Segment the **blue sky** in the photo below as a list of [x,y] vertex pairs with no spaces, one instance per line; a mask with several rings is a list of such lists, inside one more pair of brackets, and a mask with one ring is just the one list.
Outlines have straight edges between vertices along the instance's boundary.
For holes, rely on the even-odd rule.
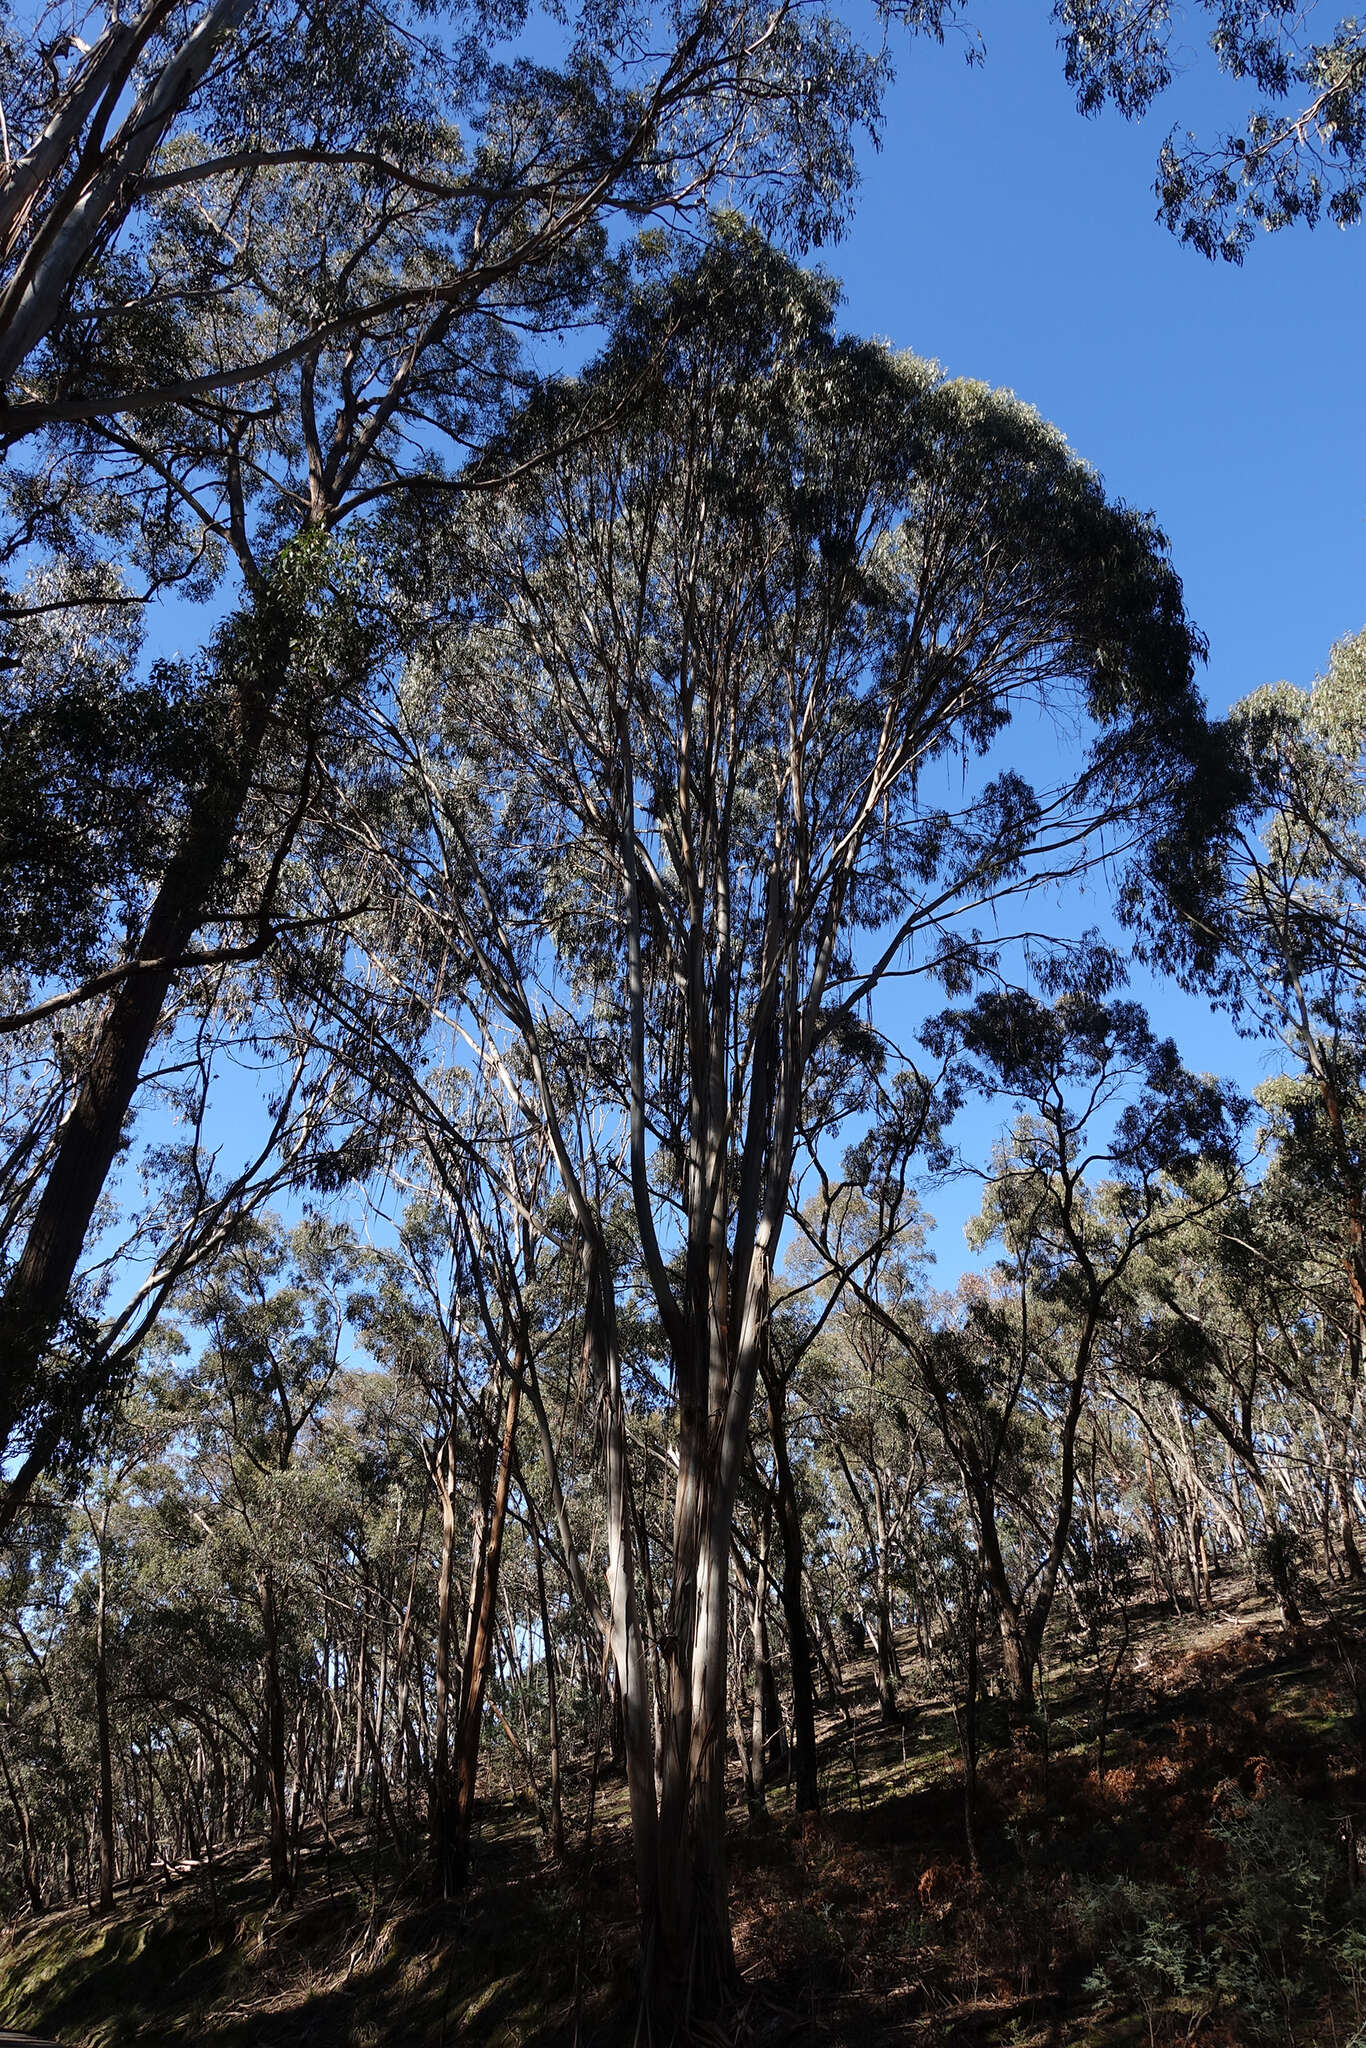
[[1192,49],[1192,66],[1142,124],[1076,114],[1044,0],[976,0],[988,59],[969,70],[960,40],[912,46],[889,100],[882,153],[867,152],[853,231],[827,259],[844,281],[849,324],[939,359],[949,371],[1010,386],[1055,422],[1119,497],[1157,512],[1185,582],[1189,609],[1212,644],[1206,691],[1218,709],[1266,679],[1311,680],[1335,638],[1366,621],[1366,230],[1293,230],[1259,238],[1242,267],[1211,263],[1182,246],[1153,218],[1157,147],[1175,121],[1207,131],[1228,102]]
[[[986,63],[969,68],[962,37],[911,47],[889,96],[882,152],[868,151],[852,231],[824,260],[844,280],[846,324],[938,359],[948,371],[1011,387],[1057,424],[1117,496],[1156,513],[1185,584],[1188,610],[1211,644],[1203,688],[1216,711],[1267,680],[1311,681],[1335,639],[1366,624],[1366,230],[1289,231],[1259,238],[1242,267],[1212,263],[1181,246],[1154,217],[1157,149],[1173,124],[1210,133],[1219,118],[1238,123],[1241,103],[1194,44],[1173,87],[1142,124],[1077,115],[1044,0],[977,0],[972,17],[986,44]],[[1194,1067],[1232,1074],[1247,1088],[1279,1062],[1193,998],[1139,975],[1136,989]],[[932,1194],[940,1282],[969,1262],[960,1222],[976,1208],[979,1189],[970,1184]],[[963,1119],[963,1138],[983,1159],[999,1110]]]

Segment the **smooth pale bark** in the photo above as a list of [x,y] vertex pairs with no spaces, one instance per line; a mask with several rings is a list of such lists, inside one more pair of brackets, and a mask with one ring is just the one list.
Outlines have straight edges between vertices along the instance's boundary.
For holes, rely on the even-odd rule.
[[135,62],[172,13],[165,0],[153,0],[132,23],[110,22],[62,94],[42,134],[0,182],[0,240],[8,257],[34,215],[43,217],[0,294],[0,391],[55,326],[95,245],[119,226],[136,200],[139,180],[172,124],[203,79],[216,55],[249,12],[251,0],[211,0],[178,47],[166,57],[127,111],[112,139],[100,147],[81,146],[66,180],[53,189],[53,181],[84,134],[101,132],[116,110]]

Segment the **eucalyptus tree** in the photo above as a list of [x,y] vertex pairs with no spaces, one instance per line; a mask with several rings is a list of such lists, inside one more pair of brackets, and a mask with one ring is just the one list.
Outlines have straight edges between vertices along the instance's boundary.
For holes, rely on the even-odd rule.
[[1202,1418],[1225,1449],[1234,1474],[1233,1502],[1245,1545],[1259,1555],[1287,1626],[1298,1627],[1302,1617],[1291,1561],[1294,1549],[1320,1516],[1306,1509],[1301,1475],[1311,1469],[1326,1487],[1325,1510],[1337,1514],[1340,1539],[1348,1559],[1355,1544],[1352,1494],[1357,1479],[1355,1443],[1343,1420],[1357,1401],[1356,1313],[1338,1272],[1333,1290],[1323,1289],[1324,1247],[1314,1242],[1317,1218],[1313,1195],[1282,1175],[1275,1151],[1258,1184],[1216,1210],[1193,1215],[1188,1226],[1148,1249],[1138,1272],[1142,1314],[1117,1348],[1129,1378],[1174,1391],[1188,1414]]
[[75,1569],[79,1537],[68,1514],[48,1503],[46,1512],[33,1518],[21,1541],[8,1545],[0,1559],[0,1688],[4,1709],[0,1738],[0,1774],[5,1796],[4,1852],[6,1897],[20,1895],[33,1913],[45,1911],[56,1877],[56,1851],[63,1850],[73,1882],[77,1867],[89,1868],[88,1816],[93,1807],[88,1740],[94,1717],[90,1693],[89,1602]]
[[[803,1397],[818,1423],[820,1455],[828,1465],[852,1532],[861,1537],[866,1563],[863,1578],[871,1588],[874,1622],[869,1634],[874,1657],[879,1705],[883,1720],[896,1720],[901,1672],[894,1637],[895,1588],[906,1580],[906,1554],[930,1471],[925,1444],[931,1430],[923,1391],[904,1349],[891,1330],[852,1297],[843,1302],[812,1355],[803,1381]],[[914,1274],[914,1224],[902,1231],[900,1249],[910,1273]]]
[[[1150,522],[1108,502],[1097,479],[1019,402],[833,332],[833,288],[725,226],[693,262],[655,275],[627,307],[606,355],[580,380],[549,390],[493,459],[525,474],[455,523],[447,544],[463,594],[477,559],[482,600],[414,668],[387,742],[416,826],[402,849],[362,832],[365,857],[426,923],[428,952],[458,961],[520,1043],[519,1086],[540,1117],[582,1256],[586,1354],[603,1399],[612,1649],[622,1690],[641,1909],[651,1974],[702,2006],[721,1997],[732,1975],[723,1846],[727,1581],[731,1526],[804,1104],[858,1089],[855,1022],[892,963],[971,948],[970,912],[1055,879],[1111,843],[1185,831],[1195,819],[1190,770],[1209,747],[1178,585]],[[646,1729],[618,1336],[618,1272],[599,1190],[628,1196],[644,1291],[676,1397],[677,1454],[659,1796]],[[1074,771],[1039,792],[990,757],[1017,703],[1041,698],[1080,738]],[[614,416],[612,432],[571,437],[586,407]]]
[[81,1491],[80,1507],[92,1553],[95,1598],[93,1662],[98,1768],[97,1808],[99,1843],[98,1909],[105,1913],[113,1908],[116,1865],[116,1843],[110,1685],[110,1637],[121,1607],[126,1614],[128,1601],[111,1582],[118,1572],[118,1516],[134,1474],[156,1456],[158,1428],[145,1404],[136,1404],[121,1413],[118,1441],[108,1446],[106,1455]]
[[832,1294],[814,1315],[802,1301],[775,1290],[764,1352],[759,1365],[768,1423],[768,1449],[772,1464],[772,1492],[778,1527],[780,1558],[779,1590],[787,1636],[793,1708],[792,1770],[796,1811],[814,1813],[821,1807],[815,1719],[815,1649],[803,1591],[808,1558],[804,1524],[809,1506],[812,1423],[800,1395],[800,1372],[836,1303]]
[[[118,30],[56,86],[54,150],[17,249],[18,278],[103,205],[106,230],[134,205],[139,225],[93,269],[93,247],[53,287],[70,311],[46,327],[30,392],[10,395],[7,550],[15,564],[47,553],[81,569],[86,600],[135,602],[174,582],[193,598],[241,599],[199,663],[193,747],[162,775],[177,814],[167,842],[128,850],[141,866],[126,920],[102,918],[100,958],[76,960],[73,985],[19,992],[7,1026],[96,1005],[73,1102],[23,1212],[1,1299],[0,1441],[42,1463],[53,1453],[50,1404],[33,1390],[45,1355],[68,1349],[67,1313],[83,1247],[173,989],[189,973],[264,960],[298,912],[291,856],[346,737],[346,704],[384,683],[372,569],[338,533],[396,494],[466,488],[460,473],[528,379],[521,343],[594,316],[617,285],[613,243],[622,222],[687,217],[720,179],[784,219],[796,237],[834,230],[849,195],[854,132],[874,119],[886,60],[813,3],[771,13],[742,1],[653,14],[627,6],[535,21],[490,7],[309,9],[211,7],[199,18],[161,7]],[[150,94],[202,29],[179,99],[123,152],[105,138],[141,63]],[[937,31],[949,0],[913,0],[896,11],[912,31]],[[12,641],[48,600],[20,588],[7,606]],[[118,756],[109,717],[88,734],[87,767]],[[107,1374],[88,1358],[67,1407],[97,1399]],[[101,864],[81,855],[73,894],[98,903]],[[36,137],[46,118],[31,78],[23,90]],[[44,801],[53,777],[29,779]]]
[[[529,265],[542,265],[607,209],[647,213],[685,203],[716,168],[772,172],[811,226],[828,223],[850,175],[845,124],[873,114],[881,69],[842,25],[813,9],[773,19],[742,9],[683,9],[662,19],[640,8],[509,14],[481,0],[430,7],[356,0],[342,12],[303,0],[208,0],[200,7],[158,1],[103,23],[78,5],[43,23],[5,17],[5,172],[0,184],[0,384],[12,386],[2,428],[9,439],[57,421],[100,418],[261,380],[284,354],[297,361],[327,343],[345,315],[313,304],[301,333],[222,329],[222,360],[188,344],[184,316],[207,287],[240,313],[280,196],[342,173],[361,202],[377,192],[400,230],[425,216],[439,220],[446,260],[383,286],[372,273],[367,298],[379,319],[418,305],[459,318]],[[939,31],[952,0],[916,0],[892,12],[913,30]],[[348,236],[354,262],[364,271],[372,228]],[[762,103],[768,132],[757,135],[749,113]]]
[[[635,172],[671,126],[678,141],[707,93],[757,87],[774,135],[759,144],[779,161],[795,130],[795,104],[764,67],[793,53],[809,94],[800,116],[808,132],[826,121],[848,35],[836,24],[684,11],[661,24],[636,7],[584,13],[569,24],[567,60],[558,68],[517,48],[528,14],[506,15],[483,0],[438,9],[353,2],[342,15],[306,0],[206,0],[199,7],[149,0],[128,18],[77,5],[32,21],[5,11],[0,90],[4,104],[4,171],[0,178],[0,390],[11,387],[2,430],[10,437],[57,419],[120,411],[188,383],[207,391],[250,382],[276,350],[243,344],[215,367],[187,359],[175,343],[194,283],[148,260],[148,245],[166,230],[191,243],[202,188],[231,188],[235,233],[199,256],[221,291],[249,277],[256,211],[281,168],[350,169],[391,192],[396,208],[446,202],[486,231],[528,204],[534,216],[557,186],[573,181],[589,207],[623,167]],[[1204,14],[1217,66],[1262,94],[1243,135],[1165,145],[1158,186],[1167,223],[1206,252],[1241,257],[1254,229],[1326,216],[1344,226],[1361,214],[1366,50],[1353,17],[1315,36],[1312,11],[1236,0],[1133,6],[1126,0],[1054,0],[1068,76],[1086,113],[1110,99],[1133,116],[1172,82],[1172,41]],[[937,35],[962,10],[956,0],[906,0],[885,12]],[[444,122],[479,137],[478,163],[453,166],[428,148]],[[822,167],[826,199],[847,173],[837,137]],[[80,374],[80,350],[102,359],[98,381]],[[464,303],[463,279],[435,282]],[[653,171],[670,165],[668,145],[654,154]],[[545,48],[533,29],[522,49]]]
[[342,1366],[347,1334],[347,1300],[356,1277],[356,1250],[350,1235],[318,1220],[305,1220],[286,1239],[261,1224],[245,1225],[236,1244],[197,1280],[184,1306],[188,1319],[205,1333],[205,1346],[186,1388],[209,1454],[220,1467],[216,1515],[209,1535],[225,1562],[239,1556],[255,1583],[265,1684],[261,1750],[268,1796],[270,1877],[277,1895],[290,1889],[289,1815],[286,1797],[286,1686],[281,1646],[298,1554],[296,1528],[306,1512],[308,1480],[296,1474],[296,1459]]
[[429,1774],[429,1835],[432,1860],[443,1894],[454,1888],[458,1841],[451,1732],[462,1716],[464,1657],[454,1652],[458,1608],[457,1557],[463,1510],[469,1507],[473,1531],[472,1608],[477,1600],[493,1465],[485,1351],[471,1294],[465,1247],[437,1200],[417,1198],[406,1209],[395,1246],[379,1254],[357,1316],[368,1346],[396,1378],[413,1386],[419,1399],[417,1448],[440,1515],[433,1663],[434,1711]]
[[[12,379],[68,311],[75,287],[100,245],[110,242],[145,189],[149,166],[216,65],[226,71],[225,50],[250,10],[249,0],[212,0],[197,12],[150,0],[129,21],[116,13],[93,31],[85,9],[72,9],[66,21],[49,19],[45,38],[35,24],[26,47],[8,6],[4,26],[5,169],[0,184],[0,241],[4,265],[0,290],[0,389]],[[305,10],[281,10],[297,34],[306,26]],[[237,66],[251,60],[233,49]]]
[[[1357,1540],[1355,1490],[1359,1477],[1358,1443],[1366,1330],[1359,1295],[1355,1164],[1362,1156],[1363,1065],[1361,1048],[1336,1037],[1332,1050],[1332,1075],[1327,1093],[1313,1073],[1277,1076],[1255,1091],[1264,1116],[1264,1138],[1270,1155],[1265,1172],[1216,1262],[1237,1288],[1252,1265],[1251,1288],[1268,1307],[1264,1338],[1285,1403],[1317,1417],[1321,1438],[1312,1459],[1324,1483],[1324,1527],[1333,1526],[1348,1577],[1359,1581],[1366,1572]],[[1326,1561],[1332,1566],[1333,1540],[1325,1533]]]
[[[1230,1453],[1202,1414],[1177,1389],[1146,1377],[1140,1363],[1149,1353],[1145,1320],[1151,1305],[1140,1294],[1132,1313],[1104,1332],[1098,1400],[1090,1428],[1091,1503],[1086,1510],[1088,1556],[1107,1521],[1113,1531],[1129,1524],[1148,1527],[1143,1539],[1154,1588],[1164,1585],[1176,1612],[1185,1600],[1194,1613],[1211,1603],[1213,1561],[1221,1542],[1242,1545],[1242,1529],[1230,1512],[1223,1485]],[[1111,1511],[1107,1517],[1097,1496],[1107,1478]],[[1098,1476],[1096,1467],[1103,1432],[1107,1454]]]
[[[1359,1418],[1366,1325],[1366,1004],[1366,932],[1362,908],[1366,869],[1362,764],[1366,741],[1366,634],[1336,645],[1326,671],[1306,692],[1282,684],[1255,691],[1234,713],[1260,811],[1228,843],[1223,886],[1201,913],[1205,929],[1227,962],[1225,994],[1251,1026],[1282,1046],[1292,1069],[1259,1087],[1271,1157],[1270,1169],[1211,1257],[1199,1254],[1211,1285],[1221,1268],[1233,1275],[1231,1307],[1253,1290],[1264,1302],[1289,1356],[1307,1319],[1320,1325],[1315,1366],[1294,1376],[1320,1397],[1340,1528],[1349,1566],[1356,1549],[1348,1472],[1350,1444]],[[1255,1448],[1243,1426],[1236,1455],[1245,1463]]]
[[[494,1659],[501,1556],[519,1457],[518,1425],[527,1391],[543,1438],[550,1429],[537,1377],[537,1354],[558,1342],[567,1313],[554,1268],[564,1246],[545,1131],[520,1098],[515,1056],[467,993],[444,941],[433,954],[419,920],[390,898],[357,923],[349,958],[332,961],[321,999],[329,1014],[318,1041],[344,1081],[340,1115],[363,1136],[368,1159],[385,1162],[384,1195],[404,1200],[395,1245],[374,1260],[375,1282],[364,1311],[365,1336],[396,1373],[419,1388],[425,1410],[420,1451],[442,1520],[435,1672],[436,1711],[429,1798],[430,1842],[438,1886],[449,1897],[466,1882],[486,1694]],[[457,1607],[454,1567],[461,1508],[456,1481],[472,1494],[472,1570],[462,1652],[453,1657]],[[406,807],[400,795],[396,808],[367,806],[350,822],[396,847],[402,841]]]
[[[1262,804],[1260,836],[1245,831],[1232,842],[1226,894],[1210,914],[1220,939],[1239,964],[1239,997],[1258,1023],[1285,1046],[1321,1103],[1320,1177],[1336,1184],[1341,1213],[1337,1235],[1346,1278],[1359,1309],[1366,1315],[1366,1211],[1358,1132],[1366,947],[1361,894],[1366,883],[1366,793],[1362,765],[1366,744],[1366,633],[1337,644],[1325,673],[1305,692],[1283,684],[1256,691],[1238,706],[1236,716]],[[1282,1136],[1309,1143],[1303,1108],[1298,1108]]]
[[[541,1131],[524,1129],[516,1100],[491,1066],[480,1072],[436,1072],[425,1087],[411,1068],[407,1072],[407,1131],[421,1171],[421,1196],[406,1212],[396,1252],[384,1258],[386,1281],[364,1318],[367,1337],[404,1372],[420,1380],[435,1414],[435,1438],[421,1447],[428,1475],[440,1499],[443,1529],[435,1674],[436,1709],[431,1798],[431,1846],[440,1890],[450,1896],[466,1879],[486,1693],[494,1648],[501,1559],[517,1460],[517,1431],[524,1385],[535,1377],[535,1348],[556,1330],[553,1311],[547,1328],[539,1283],[544,1256],[545,1148]],[[473,1557],[467,1623],[459,1670],[452,1674],[457,1439],[473,1469]]]

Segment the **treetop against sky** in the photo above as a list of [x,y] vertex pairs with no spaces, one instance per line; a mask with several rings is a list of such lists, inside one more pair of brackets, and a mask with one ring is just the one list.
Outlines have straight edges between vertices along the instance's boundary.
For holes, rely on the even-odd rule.
[[1079,121],[1046,8],[984,0],[970,11],[985,46],[985,63],[966,65],[964,36],[914,47],[887,97],[882,150],[862,152],[862,186],[848,237],[829,257],[844,281],[849,324],[942,359],[948,371],[1010,386],[1057,424],[1118,496],[1153,509],[1170,538],[1192,616],[1211,641],[1206,691],[1216,711],[1273,676],[1305,684],[1324,666],[1329,645],[1366,619],[1366,384],[1361,375],[1361,336],[1366,323],[1366,252],[1360,235],[1329,227],[1258,235],[1241,267],[1204,260],[1161,225],[1153,186],[1159,147],[1173,127],[1206,135],[1237,122],[1251,95],[1215,72],[1200,44],[1201,12],[1191,8],[1174,45],[1174,81],[1140,121],[1128,123],[1110,108]]

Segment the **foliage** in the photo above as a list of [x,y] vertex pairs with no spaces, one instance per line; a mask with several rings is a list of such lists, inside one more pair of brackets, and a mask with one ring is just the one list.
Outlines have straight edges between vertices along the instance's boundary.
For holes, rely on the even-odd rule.
[[1073,1910],[1087,1940],[1100,1957],[1089,1986],[1110,2004],[1135,1999],[1146,2014],[1154,2040],[1187,2038],[1191,2028],[1219,2014],[1233,2014],[1254,2040],[1287,2043],[1307,2039],[1319,2001],[1351,1980],[1366,1932],[1361,1891],[1333,1878],[1343,1858],[1332,1824],[1283,1791],[1252,1800],[1233,1787],[1223,1791],[1211,1830],[1227,1858],[1226,1883],[1203,1929],[1193,1930],[1174,1889],[1115,1880],[1084,1890]]
[[1366,43],[1359,19],[1345,15],[1330,26],[1315,11],[1272,0],[1191,0],[1189,5],[1144,4],[1144,0],[1056,0],[1067,73],[1083,112],[1093,113],[1108,100],[1133,117],[1169,87],[1178,68],[1181,31],[1202,29],[1218,70],[1257,95],[1242,132],[1229,132],[1210,142],[1174,130],[1162,149],[1157,190],[1165,224],[1203,254],[1241,262],[1258,228],[1274,231],[1298,221],[1313,227],[1323,218],[1342,228],[1359,222],[1366,193]]

